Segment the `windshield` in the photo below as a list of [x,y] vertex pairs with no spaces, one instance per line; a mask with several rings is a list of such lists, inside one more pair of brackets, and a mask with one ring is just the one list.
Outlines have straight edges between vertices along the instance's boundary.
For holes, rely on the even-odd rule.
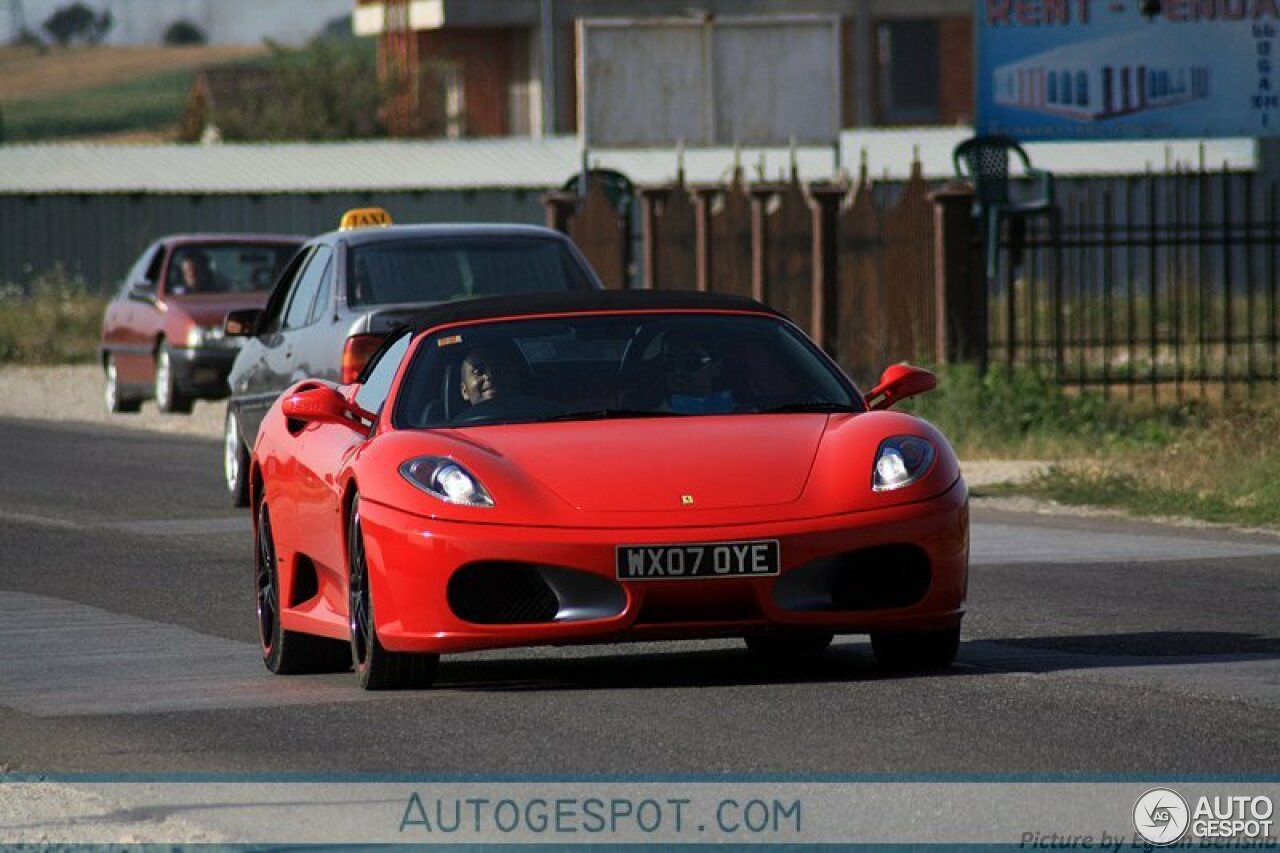
[[166,291],[173,295],[193,294],[267,292],[271,290],[280,271],[293,255],[298,247],[298,243],[266,244],[227,243],[223,244],[196,244],[181,246],[175,249],[170,259],[166,282]]
[[792,326],[774,317],[687,313],[600,315],[476,324],[429,335],[415,351],[393,414],[393,424],[404,429],[547,421],[803,412],[863,412],[863,404],[850,383]]
[[347,300],[351,306],[424,302],[444,302],[485,295],[593,289],[590,279],[562,240],[519,237],[470,237],[462,238],[435,238],[378,243],[352,248]]

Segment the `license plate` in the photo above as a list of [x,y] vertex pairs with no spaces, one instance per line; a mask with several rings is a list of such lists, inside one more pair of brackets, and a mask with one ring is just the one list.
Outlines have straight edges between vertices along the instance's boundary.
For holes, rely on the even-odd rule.
[[751,577],[777,575],[780,571],[780,545],[778,540],[756,540],[737,542],[697,543],[674,545],[634,545],[618,546],[616,550],[616,571],[619,580],[652,580]]

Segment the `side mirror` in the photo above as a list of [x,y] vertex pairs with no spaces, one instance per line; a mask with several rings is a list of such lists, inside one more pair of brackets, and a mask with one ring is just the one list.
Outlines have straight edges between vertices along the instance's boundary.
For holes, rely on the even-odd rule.
[[879,384],[867,394],[866,399],[869,409],[874,411],[887,409],[901,400],[935,389],[937,384],[937,378],[932,372],[906,364],[897,364],[889,367],[883,372]]
[[[370,434],[375,416],[357,406],[329,385],[314,385],[300,388],[287,395],[282,403],[282,411],[290,423],[291,432],[298,432],[302,425],[309,423],[333,424],[345,426],[365,436]],[[294,424],[298,424],[298,429],[294,429]]]
[[229,337],[250,337],[254,335],[264,313],[262,309],[242,309],[229,312],[226,316],[224,322],[224,334]]
[[151,282],[143,281],[139,281],[132,284],[127,292],[127,298],[133,301],[142,302],[152,304],[156,303],[156,296],[155,287]]

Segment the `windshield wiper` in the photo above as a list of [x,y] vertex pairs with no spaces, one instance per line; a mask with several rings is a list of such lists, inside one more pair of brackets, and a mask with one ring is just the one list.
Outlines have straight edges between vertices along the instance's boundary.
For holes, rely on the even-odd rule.
[[666,417],[678,416],[677,413],[665,411],[648,409],[636,409],[605,408],[570,412],[537,419],[540,422],[637,418]]
[[848,404],[829,402],[808,401],[810,402],[794,402],[760,410],[763,414],[786,413],[853,413],[861,411]]

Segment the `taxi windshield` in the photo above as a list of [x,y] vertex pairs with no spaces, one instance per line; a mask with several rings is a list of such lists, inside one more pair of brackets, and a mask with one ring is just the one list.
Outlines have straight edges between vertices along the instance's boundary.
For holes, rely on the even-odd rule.
[[562,241],[539,238],[497,236],[489,237],[443,238],[379,242],[352,248],[348,288],[348,304],[352,306],[428,302],[445,302],[477,296],[532,292],[549,292],[593,289],[587,275]]
[[434,333],[419,345],[400,392],[392,422],[404,429],[592,419],[803,412],[828,413],[864,411],[862,401],[849,381],[802,334],[778,318],[763,316],[684,312],[659,314],[593,315],[480,323]]

